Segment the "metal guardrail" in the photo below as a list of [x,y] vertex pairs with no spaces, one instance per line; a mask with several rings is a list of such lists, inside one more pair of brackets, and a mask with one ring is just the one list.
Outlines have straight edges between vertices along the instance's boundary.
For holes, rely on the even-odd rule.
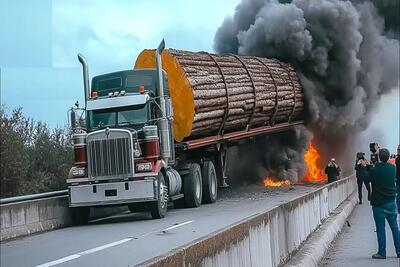
[[0,204],[6,204],[19,202],[46,198],[60,196],[67,196],[68,194],[68,190],[61,190],[59,191],[55,191],[42,193],[36,194],[26,195],[14,197],[0,199]]

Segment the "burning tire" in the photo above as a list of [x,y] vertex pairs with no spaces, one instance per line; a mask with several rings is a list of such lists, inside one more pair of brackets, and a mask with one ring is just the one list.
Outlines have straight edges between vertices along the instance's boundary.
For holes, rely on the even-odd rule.
[[158,191],[159,195],[158,200],[151,203],[150,204],[150,212],[153,219],[157,219],[165,217],[167,211],[168,199],[168,187],[165,181],[164,175],[160,172],[158,178]]
[[185,206],[189,208],[198,207],[201,205],[202,197],[202,175],[200,165],[196,163],[191,163],[189,169],[189,173],[183,176],[183,184],[184,198]]
[[80,225],[84,225],[88,223],[89,219],[90,212],[90,208],[88,207],[77,207],[73,208],[70,208],[72,220],[72,224],[76,226]]
[[215,203],[217,198],[217,180],[216,171],[214,165],[212,161],[205,161],[202,167],[202,184],[203,188],[202,197],[202,203]]

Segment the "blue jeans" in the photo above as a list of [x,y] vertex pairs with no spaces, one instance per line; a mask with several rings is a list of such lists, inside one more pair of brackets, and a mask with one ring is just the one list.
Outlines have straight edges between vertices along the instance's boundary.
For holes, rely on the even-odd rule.
[[396,199],[398,210],[399,215],[400,213],[400,184],[397,184],[397,195]]
[[397,206],[394,200],[392,202],[382,205],[372,207],[374,220],[375,220],[376,229],[378,244],[378,254],[386,256],[386,238],[385,223],[385,219],[387,220],[392,232],[395,248],[397,253],[400,253],[400,235],[398,226],[397,221]]

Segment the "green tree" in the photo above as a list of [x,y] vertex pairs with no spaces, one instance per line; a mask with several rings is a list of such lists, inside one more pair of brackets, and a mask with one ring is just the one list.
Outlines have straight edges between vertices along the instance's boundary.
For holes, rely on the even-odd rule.
[[0,133],[1,167],[0,171],[1,179],[1,198],[6,197],[51,191],[65,189],[65,180],[73,163],[69,132],[66,127],[50,130],[48,126],[42,122],[36,122],[32,119],[24,117],[21,108],[13,110],[10,115],[7,114],[3,105],[0,110],[1,128]]

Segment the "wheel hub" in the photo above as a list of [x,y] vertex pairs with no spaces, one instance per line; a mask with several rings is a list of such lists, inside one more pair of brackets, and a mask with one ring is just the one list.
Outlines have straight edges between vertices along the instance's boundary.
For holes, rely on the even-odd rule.
[[161,208],[163,208],[167,205],[168,199],[168,187],[162,182],[160,182],[160,191],[159,189],[160,194],[159,196],[160,200]]

